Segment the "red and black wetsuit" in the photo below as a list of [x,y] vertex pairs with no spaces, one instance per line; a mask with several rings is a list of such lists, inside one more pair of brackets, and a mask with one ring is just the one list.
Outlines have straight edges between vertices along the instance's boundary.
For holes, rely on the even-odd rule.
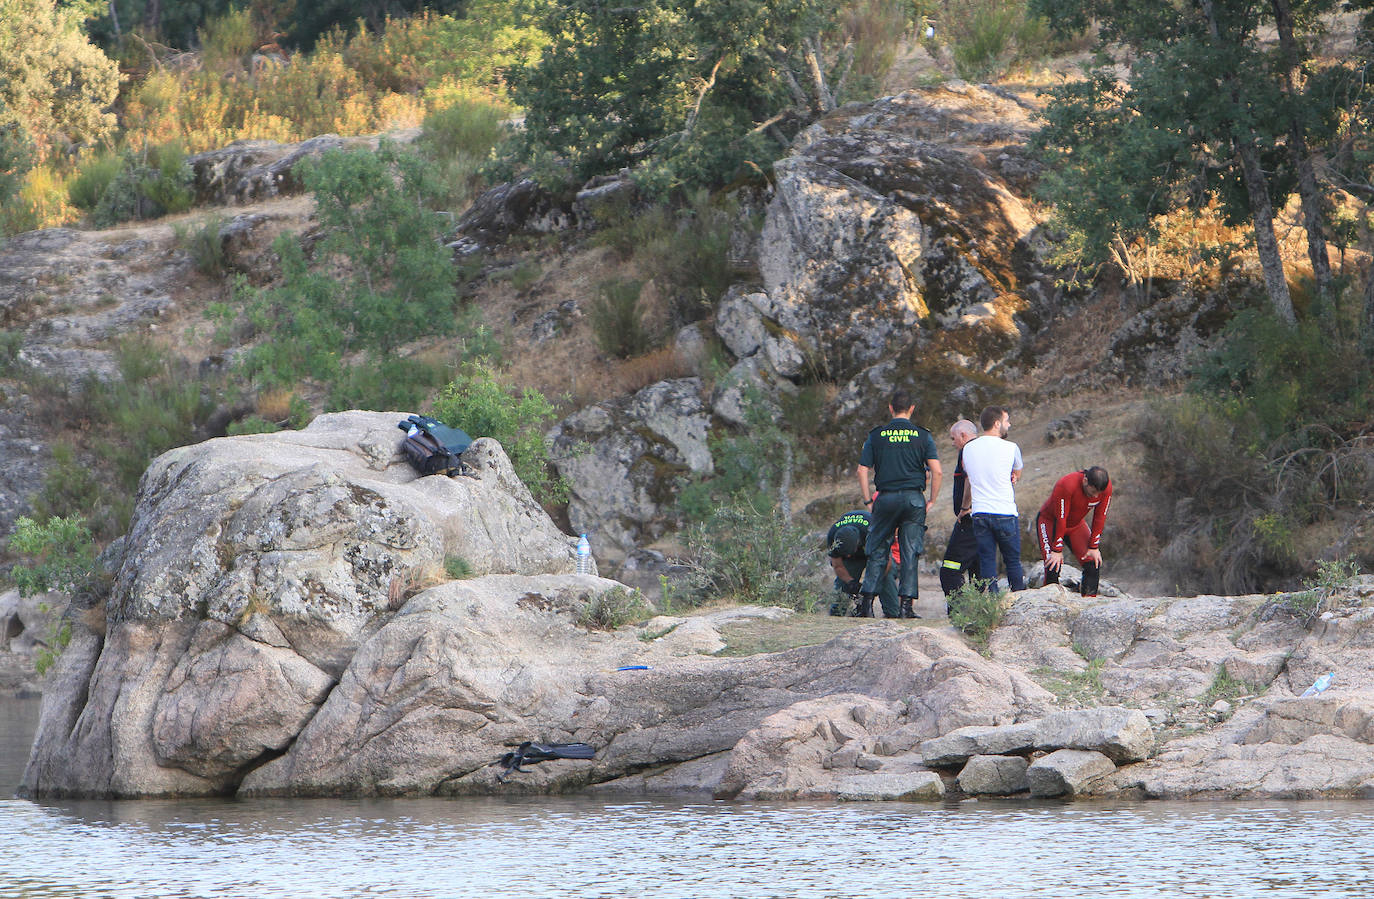
[[[1038,512],[1036,524],[1036,533],[1042,555],[1046,561],[1051,552],[1063,553],[1066,540],[1074,555],[1084,568],[1082,591],[1085,596],[1096,595],[1100,565],[1088,563],[1087,551],[1098,549],[1113,489],[1111,482],[1096,496],[1089,499],[1085,490],[1086,474],[1080,470],[1058,479],[1050,497]],[[1050,571],[1047,566],[1045,580],[1046,584],[1058,582],[1058,571]],[[1091,527],[1087,521],[1088,513],[1092,514]]]

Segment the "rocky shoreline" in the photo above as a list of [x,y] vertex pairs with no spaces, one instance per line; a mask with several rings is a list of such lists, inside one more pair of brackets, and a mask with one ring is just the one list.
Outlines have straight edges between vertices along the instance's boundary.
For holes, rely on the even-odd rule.
[[[740,625],[786,630],[802,620],[781,609],[738,608],[656,618],[612,631],[596,628],[590,606],[622,584],[574,572],[573,548],[515,478],[498,444],[479,440],[468,453],[476,478],[416,478],[395,453],[395,412],[325,415],[303,431],[214,440],[165,454],[147,472],[104,616],[73,613],[74,637],[46,685],[40,726],[22,790],[29,797],[482,795],[518,792],[678,793],[756,799],[935,799],[945,795],[1284,798],[1374,796],[1374,696],[1368,689],[1374,578],[1354,583],[1309,629],[1275,597],[1119,598],[1090,603],[1056,586],[1022,592],[981,655],[951,628],[891,621],[846,622],[831,639],[776,652],[718,656]],[[494,763],[511,745],[524,741],[592,743],[595,759],[546,761],[499,783]],[[451,557],[464,558],[477,576],[452,581],[441,573]],[[1332,688],[1317,696],[1298,695],[1327,670],[1337,673]]]

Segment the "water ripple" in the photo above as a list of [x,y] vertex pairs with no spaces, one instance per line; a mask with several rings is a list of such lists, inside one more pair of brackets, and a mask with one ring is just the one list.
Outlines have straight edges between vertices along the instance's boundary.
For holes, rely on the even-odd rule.
[[986,802],[930,806],[893,803],[783,805],[666,801],[604,802],[574,798],[509,800],[199,801],[89,802],[44,806],[16,800],[0,802],[0,897],[336,897],[485,897],[510,895],[578,897],[941,897],[1188,896],[1209,897],[1374,895],[1365,874],[1374,868],[1374,809],[1360,802],[1254,803],[1082,803],[1071,805]]

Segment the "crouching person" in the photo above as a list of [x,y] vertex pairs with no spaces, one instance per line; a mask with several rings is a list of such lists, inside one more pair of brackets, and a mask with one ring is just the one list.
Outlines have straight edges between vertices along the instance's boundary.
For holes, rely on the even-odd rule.
[[[836,596],[829,613],[834,616],[854,615],[860,617],[872,617],[872,597],[866,600],[861,597],[863,576],[868,560],[865,548],[871,524],[870,515],[863,511],[854,511],[845,514],[831,526],[827,536],[828,555],[835,574]],[[899,603],[896,585],[889,566],[880,577],[878,594],[884,617],[896,618],[899,613]]]
[[[1083,596],[1098,596],[1102,560],[1100,542],[1112,493],[1112,486],[1106,468],[1094,466],[1058,479],[1050,497],[1039,511],[1036,523],[1036,533],[1045,567],[1045,584],[1058,583],[1063,560],[1064,546],[1066,541],[1083,569],[1080,591]],[[1089,513],[1092,517],[1090,526],[1087,520]]]

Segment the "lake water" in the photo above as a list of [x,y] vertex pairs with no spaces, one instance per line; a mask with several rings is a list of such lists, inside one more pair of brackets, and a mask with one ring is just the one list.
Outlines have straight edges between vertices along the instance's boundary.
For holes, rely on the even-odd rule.
[[[614,801],[566,798],[366,800],[221,800],[34,803],[0,798],[0,898],[52,897],[449,897],[971,897],[1374,897],[1374,802],[1141,803],[778,804],[664,800]],[[0,783],[7,797],[19,779],[37,709],[36,702],[0,700]]]

